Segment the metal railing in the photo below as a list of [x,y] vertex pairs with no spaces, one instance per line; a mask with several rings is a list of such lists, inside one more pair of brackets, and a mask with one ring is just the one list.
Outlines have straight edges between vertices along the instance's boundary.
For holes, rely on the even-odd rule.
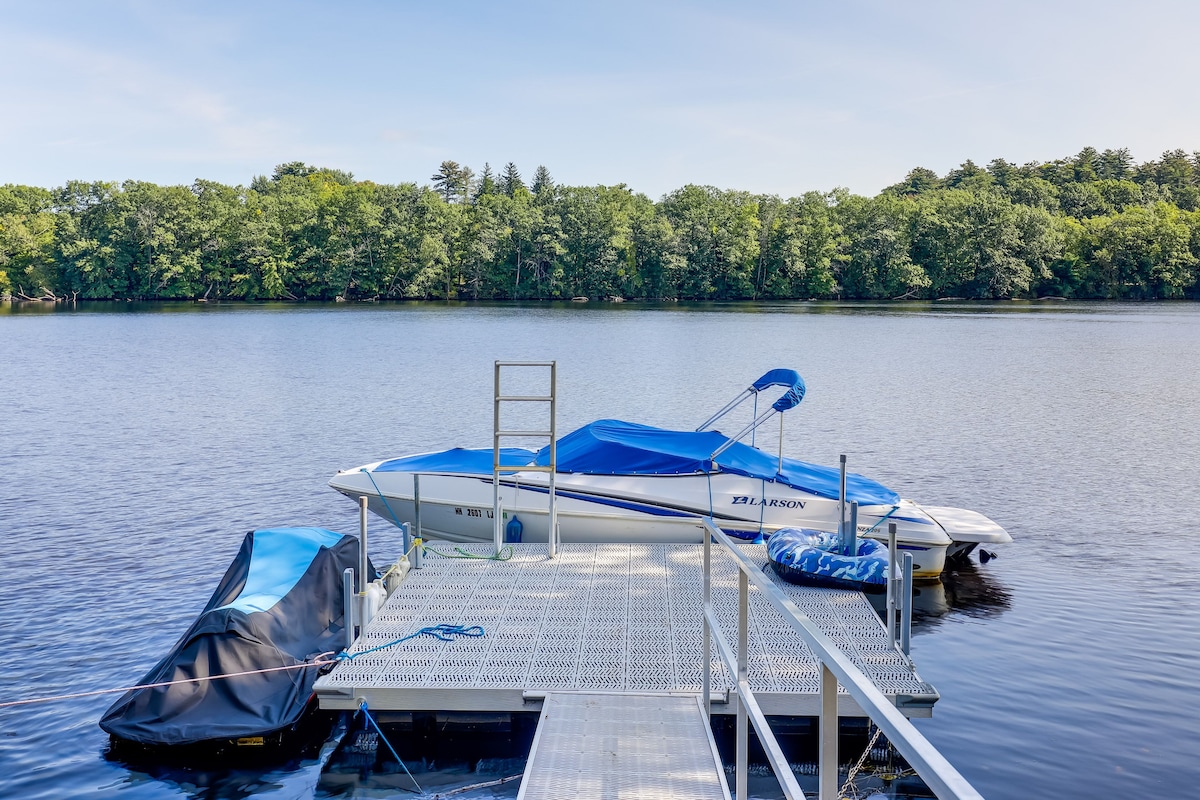
[[[801,637],[821,663],[819,741],[819,800],[835,800],[838,793],[838,688],[840,684],[930,788],[942,800],[983,800],[979,794],[828,636],[712,522],[705,519],[703,598],[703,705],[711,716],[712,678],[711,642],[715,642],[725,666],[736,678],[735,797],[747,798],[748,727],[752,725],[788,800],[801,800],[805,797],[748,683],[749,583],[753,583],[763,597]],[[721,544],[738,565],[738,625],[736,653],[730,645],[718,621],[712,603],[712,541]]]

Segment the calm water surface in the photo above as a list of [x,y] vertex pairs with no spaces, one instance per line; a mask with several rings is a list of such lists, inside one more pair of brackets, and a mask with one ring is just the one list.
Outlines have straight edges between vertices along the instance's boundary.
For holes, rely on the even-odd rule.
[[[993,561],[923,590],[913,648],[919,670],[943,694],[933,718],[916,724],[988,798],[1195,796],[1200,786],[1200,625],[1197,478],[1200,474],[1200,307],[1192,305],[913,306],[811,305],[656,309],[619,307],[222,307],[0,312],[0,513],[6,543],[0,566],[0,701],[129,685],[166,652],[196,615],[250,528],[303,523],[354,532],[355,507],[324,484],[335,470],[412,451],[490,442],[492,361],[499,359],[558,360],[561,431],[605,415],[674,427],[694,426],[766,369],[788,365],[805,375],[810,393],[787,421],[787,450],[802,458],[832,464],[845,452],[852,467],[918,501],[978,509],[1004,524],[1016,539]],[[0,710],[0,797],[222,798],[381,795],[321,776],[314,762],[219,775],[133,767],[106,757],[108,741],[95,724],[113,696]],[[374,527],[377,560],[394,556],[398,541],[382,523]]]

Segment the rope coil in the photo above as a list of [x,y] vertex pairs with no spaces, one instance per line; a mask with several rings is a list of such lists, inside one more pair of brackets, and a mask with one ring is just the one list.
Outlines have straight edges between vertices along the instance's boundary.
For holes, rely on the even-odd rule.
[[335,656],[337,661],[347,661],[391,647],[419,636],[426,635],[432,636],[444,642],[454,641],[456,637],[470,637],[475,638],[484,636],[485,632],[482,626],[476,625],[468,626],[445,624],[439,624],[426,627],[406,636],[378,646],[352,654],[344,651]]

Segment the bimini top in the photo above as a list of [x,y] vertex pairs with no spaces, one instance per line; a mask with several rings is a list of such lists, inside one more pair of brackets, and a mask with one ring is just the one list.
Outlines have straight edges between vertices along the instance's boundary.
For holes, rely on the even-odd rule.
[[[736,441],[712,460],[711,455],[728,442],[729,438],[717,431],[688,432],[668,430],[612,419],[593,422],[561,438],[557,444],[557,471],[569,473],[627,475],[674,475],[725,472],[776,482],[823,497],[838,499],[840,486],[840,470],[785,457],[780,470],[780,457]],[[856,501],[861,505],[897,505],[900,498],[896,493],[875,481],[856,474],[847,474],[847,501]],[[549,447],[538,452],[535,464],[549,464]]]

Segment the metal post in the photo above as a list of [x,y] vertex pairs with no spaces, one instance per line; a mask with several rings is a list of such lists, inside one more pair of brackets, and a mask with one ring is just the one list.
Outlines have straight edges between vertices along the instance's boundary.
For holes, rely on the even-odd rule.
[[778,472],[782,473],[783,469],[783,456],[784,434],[784,415],[780,413],[779,447],[778,464]]
[[359,570],[359,593],[365,595],[369,576],[367,574],[367,549],[368,543],[367,528],[368,499],[365,495],[360,497],[360,547]]
[[852,501],[850,505],[850,519],[844,539],[845,549],[845,554],[852,557],[856,556],[857,550],[858,501]]
[[846,455],[842,454],[840,457],[840,476],[839,503],[838,507],[839,513],[839,523],[837,532],[839,536],[839,543],[844,542],[845,517],[847,472]]
[[354,610],[355,603],[354,584],[354,571],[351,567],[343,570],[343,600],[344,628],[346,636],[345,646],[347,650],[351,648],[355,639]]
[[836,676],[822,660],[821,667],[820,698],[818,783],[820,800],[836,800],[838,792],[838,730],[839,726],[838,711],[838,682]]
[[905,553],[903,559],[903,581],[901,593],[901,598],[903,603],[901,616],[900,635],[901,650],[906,657],[910,654],[913,593],[913,554]]
[[[710,625],[707,614],[702,612],[703,623],[702,658],[703,690],[703,705],[705,710],[706,718],[711,719],[711,635]],[[702,528],[704,541],[703,546],[703,608],[706,612],[711,605],[711,535],[706,528]]]
[[549,531],[548,556],[553,559],[556,554],[559,535],[555,476],[557,468],[556,402],[556,361],[550,361],[550,457],[549,464],[551,468],[548,474],[549,514]]
[[888,545],[889,551],[887,572],[886,595],[886,624],[888,629],[889,641],[894,647],[896,643],[896,597],[895,576],[897,565],[896,525],[893,521],[888,527]]
[[414,512],[416,536],[418,538],[423,537],[421,518],[421,505],[419,480],[420,475],[415,473],[413,477],[414,487]]
[[503,545],[503,533],[499,510],[500,502],[500,475],[501,421],[500,407],[501,403],[501,362],[497,360],[494,364],[494,382],[493,471],[493,533],[495,554],[499,554]]
[[418,570],[423,568],[423,539],[418,537],[414,540],[413,547],[413,568]]
[[738,637],[737,670],[738,698],[736,724],[736,749],[735,796],[740,800],[748,797],[748,715],[746,702],[742,689],[748,677],[748,577],[745,571],[739,568],[738,601]]
[[403,534],[403,546],[402,557],[408,555],[411,548],[411,542],[412,538],[411,533],[411,523],[404,523],[401,527]]

